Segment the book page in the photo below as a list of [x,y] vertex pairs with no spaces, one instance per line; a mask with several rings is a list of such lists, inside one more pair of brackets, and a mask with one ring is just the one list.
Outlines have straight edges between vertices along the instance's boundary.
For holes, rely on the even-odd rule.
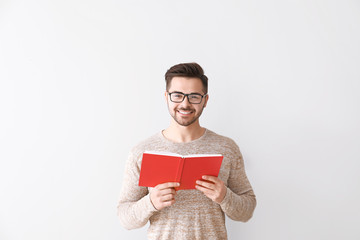
[[144,153],[159,155],[171,156],[180,157],[188,158],[191,157],[201,157],[218,156],[223,156],[220,154],[193,154],[182,156],[182,155],[170,152],[165,152],[149,151],[145,151]]
[[199,157],[216,157],[214,156],[219,157],[223,155],[220,154],[190,154],[192,155],[188,155],[182,156],[186,158]]
[[172,156],[179,157],[183,157],[182,155],[170,152],[165,152],[149,151],[145,151],[144,153],[157,155]]

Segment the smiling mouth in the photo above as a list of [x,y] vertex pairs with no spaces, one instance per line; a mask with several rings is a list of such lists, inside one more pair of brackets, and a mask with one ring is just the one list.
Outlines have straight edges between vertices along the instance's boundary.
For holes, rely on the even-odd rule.
[[182,110],[178,110],[179,113],[184,115],[188,115],[192,113],[194,111]]

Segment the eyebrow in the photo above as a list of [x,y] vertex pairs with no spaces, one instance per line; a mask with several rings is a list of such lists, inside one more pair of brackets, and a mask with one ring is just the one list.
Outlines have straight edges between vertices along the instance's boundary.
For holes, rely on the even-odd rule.
[[[174,91],[170,93],[178,93],[185,94],[185,93],[178,91]],[[203,94],[196,92],[192,92],[188,94],[196,94],[203,95]]]

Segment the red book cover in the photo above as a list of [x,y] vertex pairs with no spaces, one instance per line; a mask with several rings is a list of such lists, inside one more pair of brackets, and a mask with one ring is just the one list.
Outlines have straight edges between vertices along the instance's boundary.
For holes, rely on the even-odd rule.
[[219,154],[199,154],[183,156],[177,154],[171,153],[145,152],[143,154],[140,176],[139,181],[139,186],[154,187],[160,183],[171,182],[179,182],[181,186],[177,188],[177,190],[190,189],[195,189],[196,180],[201,179],[203,175],[218,176],[222,161],[223,156]]

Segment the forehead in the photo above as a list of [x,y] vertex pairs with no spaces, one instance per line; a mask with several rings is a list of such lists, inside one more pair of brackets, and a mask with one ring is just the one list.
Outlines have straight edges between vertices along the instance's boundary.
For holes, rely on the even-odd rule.
[[189,93],[204,93],[203,90],[203,86],[201,81],[199,78],[181,77],[177,76],[172,78],[169,90],[169,92],[180,91],[178,92]]

